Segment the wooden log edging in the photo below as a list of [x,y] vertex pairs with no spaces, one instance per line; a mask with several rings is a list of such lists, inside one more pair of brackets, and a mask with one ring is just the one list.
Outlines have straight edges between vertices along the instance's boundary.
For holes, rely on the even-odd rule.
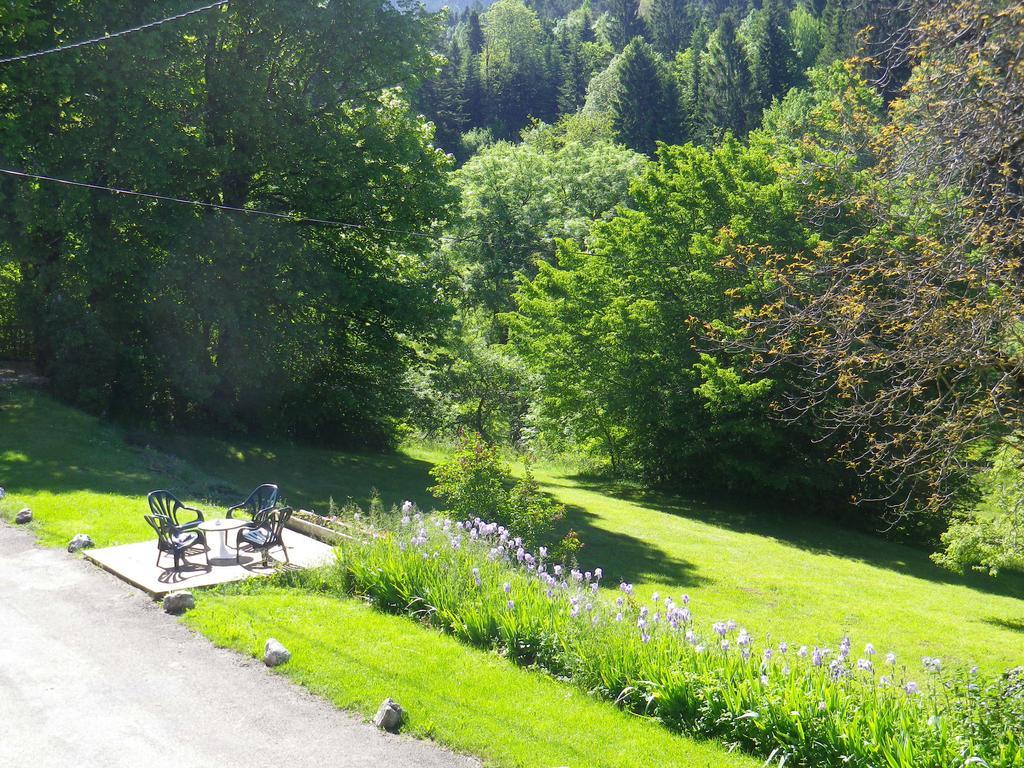
[[[287,528],[291,529],[327,544],[336,545],[348,541],[357,540],[356,537],[327,527],[293,515],[286,524]],[[299,511],[306,512],[304,509]]]

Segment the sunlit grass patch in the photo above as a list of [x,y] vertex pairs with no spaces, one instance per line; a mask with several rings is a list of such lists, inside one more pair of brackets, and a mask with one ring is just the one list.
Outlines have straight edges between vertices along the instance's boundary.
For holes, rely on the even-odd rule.
[[388,695],[398,701],[408,713],[407,733],[436,740],[454,749],[480,756],[487,765],[523,768],[650,768],[656,766],[687,768],[754,767],[761,763],[736,754],[729,754],[719,746],[672,735],[653,722],[624,713],[544,675],[519,668],[495,654],[470,649],[453,639],[406,618],[384,615],[355,600],[313,593],[301,589],[255,588],[251,594],[204,594],[184,620],[219,645],[260,658],[266,638],[274,636],[292,652],[292,660],[278,669],[293,680],[341,707],[369,717]]

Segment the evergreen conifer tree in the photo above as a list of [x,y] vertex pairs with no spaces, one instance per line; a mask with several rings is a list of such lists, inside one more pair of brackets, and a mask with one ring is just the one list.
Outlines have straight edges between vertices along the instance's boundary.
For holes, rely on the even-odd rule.
[[467,38],[470,54],[475,56],[481,53],[483,49],[485,40],[480,21],[479,13],[475,10],[469,13],[468,21]]
[[644,22],[640,15],[640,0],[609,0],[608,4],[609,30],[609,40],[616,51],[622,51],[635,37],[642,36],[644,32]]
[[690,41],[690,48],[693,54],[693,61],[689,73],[689,81],[680,85],[686,90],[683,94],[683,103],[688,106],[688,122],[693,130],[703,122],[703,73],[702,62],[710,37],[710,32],[707,22],[706,17],[702,14],[692,33]]
[[594,29],[594,18],[592,13],[590,0],[585,0],[581,8],[581,16],[579,36],[580,43],[591,42],[595,42],[596,36]]
[[796,55],[792,45],[788,25],[789,18],[780,0],[763,0],[762,10],[763,22],[758,31],[755,47],[752,75],[761,106],[768,106],[772,99],[784,95],[792,85],[795,79]]
[[559,43],[559,85],[557,109],[559,115],[573,114],[581,107],[585,99],[588,82],[586,75],[584,62],[580,54],[580,40],[570,28],[564,28],[560,36]]
[[817,62],[819,66],[826,65],[838,59],[843,59],[853,55],[855,48],[855,25],[851,17],[852,11],[849,7],[849,0],[827,0],[822,15],[822,30],[823,43]]
[[463,90],[464,108],[467,120],[467,127],[478,127],[484,124],[484,93],[481,75],[480,54],[470,54],[465,57],[462,80]]
[[468,122],[464,89],[464,71],[462,47],[454,40],[447,55],[448,61],[442,68],[433,86],[434,107],[432,116],[435,123],[435,142],[441,147],[451,151],[457,147],[459,139]]
[[702,92],[701,97],[704,108],[704,122],[709,134],[727,130],[738,136],[744,136],[753,126],[755,108],[754,91],[750,67],[745,53],[737,37],[735,16],[729,11],[719,17],[718,27],[710,39],[702,61]]
[[653,156],[657,141],[677,144],[681,131],[678,91],[666,64],[649,44],[639,39],[634,39],[624,49],[619,68],[620,85],[613,107],[613,124],[620,141],[637,151]]
[[693,30],[692,14],[687,0],[651,0],[647,15],[647,24],[651,43],[658,52],[667,57],[671,57],[685,46]]

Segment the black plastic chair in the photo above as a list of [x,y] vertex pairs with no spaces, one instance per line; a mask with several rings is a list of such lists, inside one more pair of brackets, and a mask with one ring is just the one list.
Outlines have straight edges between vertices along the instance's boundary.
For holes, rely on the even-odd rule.
[[159,568],[161,556],[165,553],[172,554],[174,561],[174,571],[179,570],[182,561],[186,562],[185,557],[188,550],[200,545],[206,557],[207,567],[210,568],[209,557],[209,549],[206,545],[205,538],[201,531],[181,531],[173,525],[170,518],[162,515],[146,515],[145,520],[156,531],[158,539],[158,552],[156,564]]
[[236,561],[240,563],[241,552],[243,547],[248,546],[252,551],[261,553],[263,566],[268,564],[268,551],[279,546],[284,553],[285,563],[290,563],[288,551],[283,542],[282,534],[285,523],[290,519],[293,511],[289,508],[285,508],[265,510],[257,515],[252,524],[239,530],[236,539]]
[[[168,519],[177,532],[194,531],[205,519],[204,514],[201,510],[185,505],[170,492],[166,490],[159,490],[149,493],[148,500],[151,513],[154,517],[163,517]],[[178,514],[183,510],[195,513],[196,517],[191,520],[182,521]]]
[[262,512],[272,509],[276,506],[279,494],[278,486],[271,484],[263,484],[258,487],[242,502],[227,509],[227,517],[231,519],[236,511],[244,512],[254,519]]

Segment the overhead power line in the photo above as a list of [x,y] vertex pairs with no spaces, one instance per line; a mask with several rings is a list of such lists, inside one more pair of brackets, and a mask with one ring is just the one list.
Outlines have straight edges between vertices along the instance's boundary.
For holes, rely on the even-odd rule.
[[405,230],[378,225],[347,222],[251,208],[246,208],[194,200],[166,195],[148,193],[36,174],[10,169],[0,168],[0,173],[19,178],[58,184],[114,194],[217,210],[272,218],[298,224],[306,224],[345,229],[360,230],[451,242],[487,245],[487,241],[476,238],[460,237],[419,231]]
[[93,38],[34,52],[12,56],[0,59],[0,65],[31,59],[104,42],[138,32],[150,29],[197,14],[223,6],[228,4],[229,0],[219,0],[213,3],[158,20],[120,31]]

